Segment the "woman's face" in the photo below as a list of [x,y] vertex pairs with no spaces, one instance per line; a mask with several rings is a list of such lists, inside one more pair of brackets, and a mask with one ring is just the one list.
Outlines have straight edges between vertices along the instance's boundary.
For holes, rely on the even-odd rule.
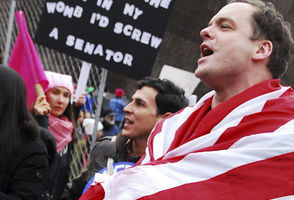
[[70,94],[69,90],[63,87],[53,87],[55,88],[51,88],[46,94],[46,97],[47,101],[50,105],[51,110],[50,113],[52,115],[56,117],[62,116],[69,103],[70,99]]

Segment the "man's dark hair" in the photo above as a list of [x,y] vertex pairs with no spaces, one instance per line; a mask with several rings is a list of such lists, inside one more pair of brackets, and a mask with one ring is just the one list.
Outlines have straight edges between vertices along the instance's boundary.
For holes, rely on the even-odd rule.
[[260,0],[232,0],[228,3],[241,2],[247,3],[258,8],[258,11],[253,14],[253,31],[252,40],[265,39],[271,41],[273,45],[273,51],[270,57],[270,59],[267,65],[272,74],[273,78],[279,78],[286,71],[292,55],[294,51],[294,42],[292,36],[290,24],[284,20],[283,16],[277,11],[274,5],[270,2],[264,2]]
[[170,81],[166,79],[161,80],[161,79],[149,77],[147,77],[137,82],[137,88],[140,89],[145,86],[147,86],[153,88],[158,91],[158,93],[155,100],[157,105],[157,113],[161,115],[167,112],[172,112],[172,113],[176,112],[185,107],[188,105],[188,101],[184,94],[184,90],[178,87],[173,83]]

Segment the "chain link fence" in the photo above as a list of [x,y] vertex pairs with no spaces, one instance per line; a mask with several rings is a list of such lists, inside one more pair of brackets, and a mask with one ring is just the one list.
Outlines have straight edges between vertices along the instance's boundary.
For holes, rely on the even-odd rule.
[[[22,10],[25,14],[30,35],[34,39],[40,17],[42,13],[43,7],[45,4],[45,0],[18,0],[14,1],[10,0],[2,0],[0,3],[0,49],[10,55],[18,32],[17,26],[14,17],[14,12],[17,10]],[[45,70],[53,71],[65,74],[70,74],[72,77],[74,82],[77,83],[82,64],[82,61],[76,58],[64,54],[37,44],[35,45]],[[78,140],[75,145],[71,167],[70,181],[79,174],[83,166],[85,166],[89,153],[86,148],[84,136],[79,127],[77,127],[78,132]],[[95,87],[98,94],[103,94],[105,81],[106,77],[105,70],[97,67],[92,65],[88,81],[88,86]],[[102,103],[98,103],[97,99],[94,99],[94,104],[97,109],[96,112],[96,123],[99,119]],[[7,64],[7,55],[5,60]],[[93,130],[97,130],[96,126]],[[93,141],[91,141],[93,146]]]

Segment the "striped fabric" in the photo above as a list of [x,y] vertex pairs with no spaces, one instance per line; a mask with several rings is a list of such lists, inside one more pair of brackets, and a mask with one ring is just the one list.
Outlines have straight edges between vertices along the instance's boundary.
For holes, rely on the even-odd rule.
[[205,96],[193,107],[188,107],[157,124],[151,134],[149,138],[145,156],[136,167],[130,168],[115,174],[106,181],[91,187],[80,199],[120,199],[124,200],[141,199],[197,199],[201,200],[236,199],[248,200],[261,199],[290,199],[294,192],[294,93],[290,87],[279,86],[279,80],[268,80],[250,88],[211,110],[211,103],[214,92],[210,92]]

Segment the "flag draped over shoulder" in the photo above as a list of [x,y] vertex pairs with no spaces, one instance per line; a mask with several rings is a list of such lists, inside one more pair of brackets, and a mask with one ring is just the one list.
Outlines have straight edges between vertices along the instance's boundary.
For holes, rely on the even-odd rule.
[[280,86],[279,80],[269,80],[256,85],[231,98],[227,101],[211,110],[211,103],[214,92],[210,92],[205,96],[193,107],[188,107],[157,124],[149,137],[145,157],[140,160],[138,165],[115,174],[105,181],[92,186],[80,199],[94,200],[103,199],[162,199],[225,200],[232,199],[251,200],[280,199],[284,197],[294,195],[294,91],[289,87]]
[[29,34],[25,17],[24,13],[21,11],[16,11],[15,16],[16,21],[18,26],[18,30],[19,30],[17,38],[15,42],[14,47],[9,60],[8,65],[10,67],[17,71],[23,79],[25,83],[27,90],[27,102],[29,106],[36,100],[35,84],[41,84],[44,90],[48,85],[48,81],[45,75],[42,64],[39,57],[33,42]]

